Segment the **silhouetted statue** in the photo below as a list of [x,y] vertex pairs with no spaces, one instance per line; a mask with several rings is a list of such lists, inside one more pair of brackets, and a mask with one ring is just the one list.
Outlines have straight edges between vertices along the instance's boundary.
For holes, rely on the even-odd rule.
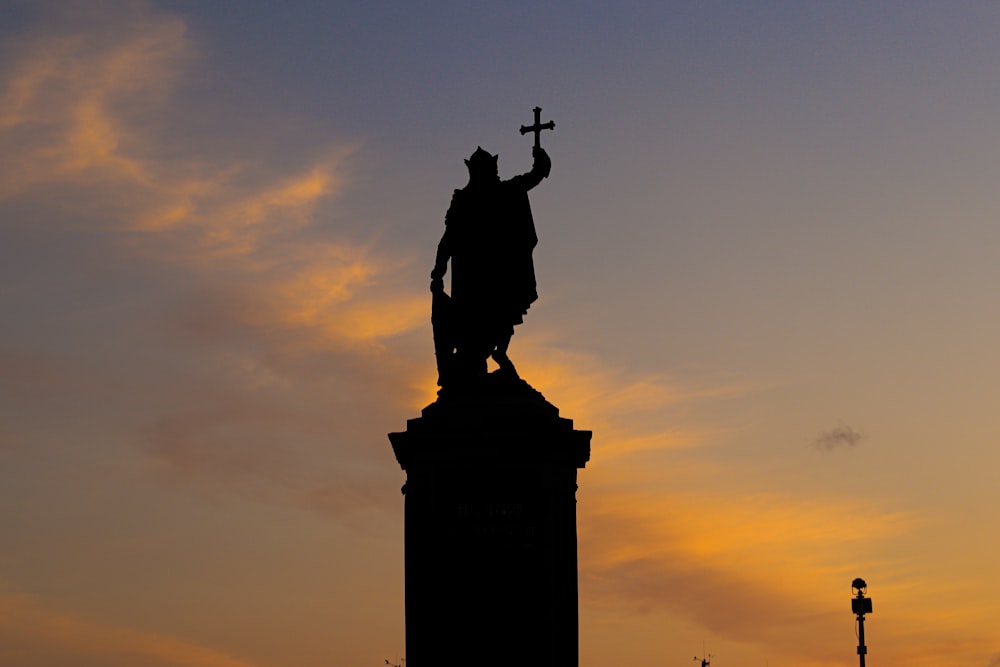
[[[552,161],[538,143],[539,130],[554,127],[553,123],[539,124],[537,108],[535,125],[521,130],[536,134],[532,170],[503,182],[498,175],[497,157],[479,147],[466,162],[469,172],[469,185],[455,191],[445,218],[446,230],[439,244],[431,284],[433,296],[432,320],[439,375],[438,384],[443,387],[461,385],[486,375],[488,358],[492,357],[502,372],[516,377],[516,369],[506,353],[516,324],[520,324],[529,307],[537,298],[532,252],[538,243],[527,193],[549,175]],[[450,259],[452,270],[451,295],[445,294],[443,280]]]

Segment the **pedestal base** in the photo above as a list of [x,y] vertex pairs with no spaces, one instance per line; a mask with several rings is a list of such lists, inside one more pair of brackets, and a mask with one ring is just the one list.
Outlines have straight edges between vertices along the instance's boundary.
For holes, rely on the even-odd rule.
[[468,395],[445,397],[425,408],[420,418],[409,420],[406,432],[388,434],[397,458],[407,475],[405,494],[406,659],[408,667],[449,667],[458,665],[576,667],[578,663],[578,601],[576,526],[576,472],[589,458],[591,432],[574,430],[571,420],[558,417],[558,410],[523,381],[507,379]]

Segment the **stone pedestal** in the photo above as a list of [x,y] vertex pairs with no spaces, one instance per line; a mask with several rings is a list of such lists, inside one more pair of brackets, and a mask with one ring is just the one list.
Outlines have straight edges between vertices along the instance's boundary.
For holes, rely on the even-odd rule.
[[542,667],[576,667],[578,663],[578,591],[576,525],[576,473],[589,459],[591,432],[574,430],[571,420],[559,417],[558,410],[522,380],[493,377],[471,393],[443,397],[423,410],[421,417],[408,421],[406,432],[388,434],[398,461],[405,472],[405,598],[407,667],[495,666]]

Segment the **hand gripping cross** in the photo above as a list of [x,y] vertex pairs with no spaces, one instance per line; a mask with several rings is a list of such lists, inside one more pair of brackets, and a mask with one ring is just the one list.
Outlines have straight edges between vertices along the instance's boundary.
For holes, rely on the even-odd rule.
[[544,124],[540,122],[540,114],[542,109],[538,107],[533,108],[534,116],[534,125],[530,126],[521,125],[520,132],[522,135],[532,131],[535,136],[534,148],[540,148],[540,132],[545,129],[554,130],[555,125],[554,121],[550,121]]

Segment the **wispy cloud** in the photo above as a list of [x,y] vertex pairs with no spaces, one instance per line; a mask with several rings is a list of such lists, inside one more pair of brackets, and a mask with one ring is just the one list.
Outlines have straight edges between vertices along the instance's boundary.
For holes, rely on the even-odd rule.
[[[545,336],[529,336],[515,341],[512,353],[522,376],[543,392],[550,401],[559,406],[563,414],[574,419],[579,427],[600,433],[599,440],[593,445],[603,461],[642,451],[690,448],[700,444],[713,432],[709,426],[692,424],[682,417],[685,408],[697,403],[729,399],[757,391],[756,387],[736,382],[720,382],[712,380],[682,381],[657,374],[627,371],[610,365],[591,354],[554,344]],[[676,415],[674,422],[664,418],[668,415]]]
[[[120,3],[90,12],[72,3],[63,8],[48,5],[52,20],[5,45],[14,55],[5,71],[0,108],[0,137],[4,152],[0,194],[8,195],[53,182],[81,182],[91,185],[128,183],[134,187],[156,188],[155,173],[141,155],[149,152],[148,140],[133,121],[155,110],[174,87],[183,64],[193,55],[184,22],[173,16],[152,14],[143,3]],[[73,27],[75,19],[90,18]]]
[[102,665],[109,667],[128,667],[135,664],[154,665],[158,667],[261,667],[225,651],[179,638],[89,620],[77,615],[48,606],[28,595],[0,595],[0,635],[11,633],[18,642],[0,646],[0,662],[25,667],[40,667],[53,664]]
[[[269,475],[293,496],[325,499],[314,504],[332,508],[331,495],[289,481],[294,464],[275,465],[279,441],[286,459],[321,429],[342,443],[359,437],[346,418],[368,394],[384,401],[403,400],[407,390],[388,390],[372,382],[390,368],[404,377],[413,372],[408,363],[385,353],[384,340],[413,330],[427,321],[424,295],[385,288],[410,260],[381,251],[372,239],[357,238],[315,222],[334,213],[337,199],[349,182],[349,159],[357,147],[349,141],[313,143],[311,150],[275,156],[265,139],[251,134],[238,151],[212,140],[212,113],[202,118],[196,100],[180,97],[201,55],[183,20],[140,1],[97,4],[48,5],[43,23],[5,45],[10,58],[0,77],[0,203],[19,213],[4,219],[34,235],[70,230],[96,238],[103,263],[129,264],[139,286],[155,274],[170,287],[154,295],[132,294],[129,299],[157,298],[161,323],[132,369],[117,367],[115,360],[96,353],[100,335],[88,353],[97,371],[136,386],[135,376],[158,377],[157,396],[146,432],[155,456],[183,474]],[[50,351],[24,349],[24,342],[8,356],[44,360]],[[121,319],[89,320],[88,330],[122,328]],[[55,273],[61,271],[57,257],[41,254],[33,261]],[[161,365],[176,354],[187,360],[183,370]],[[77,335],[64,346],[78,348],[89,343]],[[362,450],[348,445],[340,453],[350,459]],[[39,242],[31,250],[45,254],[50,248]],[[58,362],[43,364],[58,374]],[[60,305],[41,303],[36,310]],[[54,329],[51,338],[67,335]]]
[[[581,428],[595,430],[592,462],[581,475],[579,514],[582,603],[593,609],[612,609],[638,615],[661,610],[693,622],[720,637],[752,644],[782,643],[781,651],[768,651],[805,665],[833,664],[841,649],[832,628],[838,621],[830,591],[822,587],[833,576],[850,581],[842,563],[860,554],[866,542],[891,540],[905,535],[912,527],[909,517],[838,498],[805,498],[789,493],[755,491],[743,480],[733,479],[729,489],[691,493],[683,476],[696,465],[701,473],[725,480],[734,474],[726,462],[695,454],[719,434],[712,426],[692,421],[690,408],[706,402],[734,400],[762,391],[763,387],[744,382],[683,381],[647,373],[630,373],[609,367],[593,356],[550,345],[546,339],[527,337],[516,342],[520,371]],[[671,458],[653,471],[642,462],[651,455]],[[782,628],[799,627],[803,642],[789,642]]]
[[[636,614],[665,609],[695,622],[716,635],[750,643],[777,641],[776,628],[796,625],[808,639],[797,646],[784,635],[780,653],[807,661],[836,660],[839,645],[830,627],[838,624],[830,591],[822,587],[867,542],[890,539],[909,530],[909,521],[902,515],[876,512],[851,501],[807,501],[791,495],[763,494],[742,497],[682,494],[668,491],[633,494],[617,489],[611,495],[598,490],[599,497],[586,500],[581,515],[581,587],[586,605],[625,608]],[[839,576],[849,582],[846,572]]]
[[822,432],[814,439],[813,446],[817,449],[824,451],[831,451],[841,448],[851,448],[856,446],[865,439],[864,435],[856,431],[851,426],[839,426],[830,430]]

